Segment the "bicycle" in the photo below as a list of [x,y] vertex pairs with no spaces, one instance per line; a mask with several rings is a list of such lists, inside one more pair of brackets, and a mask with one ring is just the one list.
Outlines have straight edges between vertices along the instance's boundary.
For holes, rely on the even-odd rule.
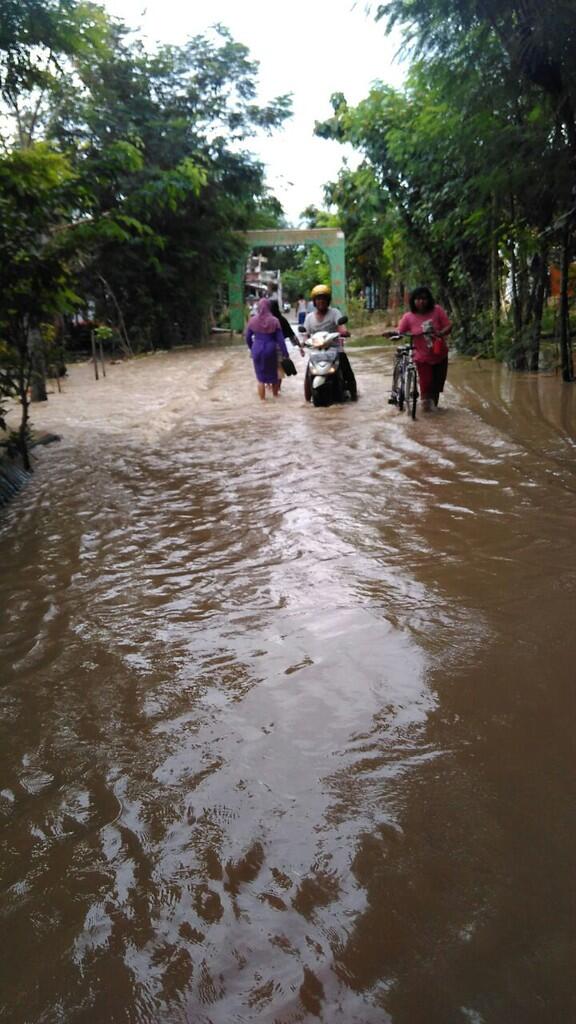
[[413,356],[413,342],[411,334],[397,334],[392,336],[393,340],[407,337],[407,343],[397,347],[393,373],[392,388],[389,404],[396,404],[401,413],[406,405],[410,417],[415,421],[418,398],[419,398],[417,371]]

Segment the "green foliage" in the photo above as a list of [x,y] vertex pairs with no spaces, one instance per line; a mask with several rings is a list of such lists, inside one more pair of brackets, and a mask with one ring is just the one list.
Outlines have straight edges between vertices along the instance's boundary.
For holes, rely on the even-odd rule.
[[[354,173],[345,169],[326,194],[336,205],[349,242],[352,277],[358,279],[361,263],[358,256],[364,242],[373,242],[373,274],[380,255],[379,272],[407,287],[426,281],[458,322],[461,347],[467,351],[505,353],[516,366],[537,365],[540,327],[545,295],[545,271],[554,228],[571,201],[573,145],[571,111],[572,65],[543,12],[530,2],[479,5],[465,0],[393,0],[378,6],[377,15],[404,26],[407,49],[416,54],[403,92],[376,83],[365,100],[352,109],[340,93],[332,97],[333,117],[315,127],[320,136],[351,143],[363,153],[364,163]],[[527,10],[534,15],[529,42],[520,40]],[[544,68],[563,80],[563,93],[555,93]],[[566,3],[553,6],[565,21]],[[502,303],[507,285],[511,291],[507,304]],[[380,253],[376,244],[379,234],[383,244]],[[567,37],[574,36],[573,19]]]
[[305,248],[299,252],[299,266],[283,271],[282,276],[284,295],[293,303],[301,294],[308,298],[313,287],[318,284],[330,285],[330,268],[328,258],[320,247],[315,244]]
[[247,48],[235,42],[225,28],[150,52],[129,37],[127,28],[95,4],[66,0],[3,0],[0,24],[0,119],[4,155],[0,160],[0,395],[18,395],[23,411],[18,444],[26,457],[29,384],[41,377],[42,345],[46,356],[53,345],[50,324],[71,310],[95,308],[99,319],[111,324],[128,352],[131,340],[169,344],[178,339],[198,339],[208,324],[212,303],[227,273],[243,252],[238,235],[255,219],[278,218],[282,212],[265,187],[263,167],[246,150],[255,131],[272,131],[290,115],[290,99],[284,95],[263,106],[257,105],[254,65]]
[[398,24],[405,29],[406,49],[414,53],[451,62],[454,52],[459,50],[462,41],[475,36],[496,46],[498,51],[498,68],[522,75],[526,82],[569,106],[559,112],[566,122],[572,116],[576,94],[576,78],[573,56],[576,39],[576,25],[573,0],[552,0],[544,6],[535,0],[455,0],[388,0],[384,3],[368,5],[378,19],[385,19],[389,29]]
[[301,220],[303,220],[308,228],[336,228],[340,227],[338,216],[318,208],[313,205],[309,205],[301,214]]
[[395,256],[389,246],[393,230],[394,213],[387,198],[381,189],[373,169],[366,163],[352,171],[345,165],[335,182],[328,184],[325,188],[326,203],[338,209],[337,220],[346,237],[346,255],[348,288],[352,296],[359,294],[369,287],[374,290],[379,305],[385,303]]
[[0,271],[2,282],[0,313],[0,331],[6,340],[16,337],[25,321],[30,326],[36,326],[49,316],[70,307],[77,298],[70,286],[71,276],[62,257],[60,231],[63,218],[70,217],[75,197],[75,176],[67,158],[46,143],[39,143],[24,150],[16,151],[0,159]]
[[49,132],[63,146],[75,139],[78,171],[86,191],[88,217],[78,224],[73,241],[82,253],[81,281],[83,290],[95,299],[100,317],[117,320],[120,310],[130,337],[152,337],[156,343],[198,338],[205,327],[216,292],[242,251],[236,234],[251,225],[252,219],[278,218],[278,204],[267,194],[263,182],[263,169],[237,145],[257,128],[272,129],[286,118],[290,103],[285,96],[264,108],[255,106],[254,70],[247,49],[234,41],[222,26],[212,35],[193,38],[181,47],[160,47],[153,55],[126,45],[120,32],[110,27],[110,48],[96,64],[78,59],[74,65],[80,88],[63,85],[54,103]]
[[58,56],[75,51],[77,44],[74,35],[76,26],[75,15],[76,3],[72,0],[2,0],[2,15],[0,19],[0,51],[2,58],[0,69],[0,91],[4,97],[13,98],[20,93],[46,81],[47,69],[52,62],[55,66]]
[[63,248],[63,223],[70,219],[77,200],[76,177],[67,158],[46,143],[38,143],[23,150],[17,150],[0,159],[0,278],[2,282],[0,301],[0,395],[17,396],[22,406],[22,420],[18,434],[19,449],[28,468],[28,392],[34,373],[38,372],[36,358],[41,340],[41,326],[59,314],[72,309],[79,300],[73,289],[73,276]]
[[[264,186],[263,169],[241,146],[256,130],[273,131],[290,113],[289,97],[280,97],[264,107],[257,106],[254,66],[246,47],[235,42],[225,28],[187,40],[182,46],[162,46],[150,54],[139,43],[129,42],[124,26],[93,5],[64,0],[45,4],[43,31],[34,36],[46,73],[34,76],[32,58],[27,49],[31,20],[38,18],[40,5],[26,2],[19,16],[14,5],[11,32],[5,37],[4,80],[13,82],[13,88],[5,93],[7,115],[13,114],[18,127],[15,137],[29,144],[33,132],[41,132],[68,165],[75,181],[75,212],[62,210],[61,252],[76,271],[81,306],[96,304],[99,317],[115,322],[123,335],[151,337],[162,344],[163,337],[194,339],[203,332],[215,294],[242,251],[236,234],[253,225],[279,219],[282,210]],[[65,62],[60,73],[56,55]]]
[[101,325],[94,329],[94,335],[97,341],[105,342],[111,340],[114,336],[114,330],[108,326],[104,325]]

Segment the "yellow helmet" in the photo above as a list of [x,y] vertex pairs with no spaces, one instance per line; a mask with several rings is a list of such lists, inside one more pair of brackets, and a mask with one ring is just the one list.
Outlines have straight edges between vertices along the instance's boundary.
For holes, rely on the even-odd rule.
[[329,286],[323,284],[319,284],[312,288],[310,295],[313,301],[320,296],[325,297],[330,301],[331,295],[331,290]]

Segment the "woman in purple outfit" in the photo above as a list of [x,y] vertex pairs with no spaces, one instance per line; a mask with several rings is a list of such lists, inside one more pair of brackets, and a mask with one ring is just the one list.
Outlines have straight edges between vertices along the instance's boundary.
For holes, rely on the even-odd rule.
[[271,314],[269,299],[263,298],[259,301],[257,313],[248,322],[245,335],[247,345],[251,351],[257,382],[257,391],[261,400],[265,400],[265,389],[267,383],[271,385],[274,396],[279,395],[278,358],[278,350],[284,357],[289,355],[278,319]]

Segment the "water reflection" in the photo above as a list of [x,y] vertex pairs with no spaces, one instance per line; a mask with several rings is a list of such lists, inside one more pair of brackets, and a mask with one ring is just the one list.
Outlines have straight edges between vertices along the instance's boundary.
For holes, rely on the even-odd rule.
[[[573,639],[568,625],[576,582],[573,530],[574,399],[552,379],[508,378],[499,368],[453,364],[445,412],[413,424],[385,405],[388,356],[372,350],[355,357],[362,397],[360,405],[319,411],[304,406],[296,386],[259,408],[243,352],[232,348],[209,353],[177,353],[118,368],[99,391],[84,371],[36,415],[65,438],[60,446],[43,451],[34,488],[24,492],[2,518],[2,711],[3,925],[11,940],[1,973],[7,1019],[117,1021],[412,1023],[568,1020],[574,1007],[569,983],[574,835],[569,829]],[[32,986],[23,967],[39,964]]]

